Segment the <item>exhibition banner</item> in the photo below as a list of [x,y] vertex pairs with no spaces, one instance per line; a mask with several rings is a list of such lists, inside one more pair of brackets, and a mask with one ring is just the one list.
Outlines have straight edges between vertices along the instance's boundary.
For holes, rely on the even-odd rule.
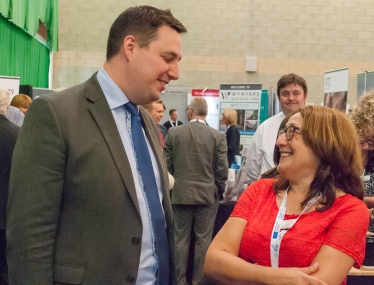
[[21,77],[14,77],[4,76],[0,76],[0,86],[4,87],[6,89],[10,92],[10,102],[14,96],[18,94],[19,94],[20,78]]
[[[262,84],[220,84],[220,115],[219,117],[221,120],[224,109],[229,108],[235,109],[237,113],[237,122],[236,127],[239,129],[241,137],[240,143],[241,145],[241,149],[249,144],[251,138],[254,134],[258,126],[260,114],[261,94]],[[219,124],[219,131],[225,131],[226,127],[224,124]],[[246,155],[243,152],[242,155]]]
[[347,112],[347,101],[348,83],[349,77],[348,68],[341,69],[325,72],[324,81],[324,106],[328,106],[328,107],[337,109],[345,113]]
[[218,108],[219,104],[219,90],[209,89],[193,89],[191,92],[192,98],[195,97],[205,97],[203,98],[207,101],[208,107],[208,114],[206,118],[206,121],[209,126],[213,128],[218,130],[219,114]]

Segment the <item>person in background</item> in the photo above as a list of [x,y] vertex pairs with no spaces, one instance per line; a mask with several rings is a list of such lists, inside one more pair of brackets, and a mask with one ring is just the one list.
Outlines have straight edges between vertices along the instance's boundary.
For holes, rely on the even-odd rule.
[[[162,136],[160,138],[163,143],[166,136],[167,132],[167,128],[160,124],[160,122],[164,115],[164,105],[161,99],[156,101],[142,106],[150,113],[150,114],[154,120]],[[163,144],[162,142],[162,146],[163,148]]]
[[230,217],[212,242],[207,252],[205,266],[206,275],[219,281],[219,284],[325,284],[333,285],[346,284],[346,277],[352,266],[359,268],[364,260],[368,217],[367,207],[363,201],[364,187],[361,180],[362,166],[359,141],[355,128],[346,115],[337,110],[318,106],[308,106],[301,109],[290,117],[285,128],[280,131],[276,144],[279,148],[280,159],[277,169],[280,175],[275,178],[261,179],[251,184],[240,197]]
[[9,121],[15,124],[20,127],[22,126],[24,119],[25,116],[23,112],[18,108],[13,106],[9,106],[8,111],[7,111],[5,116],[7,117]]
[[203,276],[203,267],[206,251],[212,238],[212,233],[220,199],[224,191],[228,173],[226,138],[223,133],[208,126],[205,121],[208,111],[208,106],[205,98],[197,97],[191,100],[187,116],[190,123],[180,127],[169,129],[165,143],[164,152],[169,172],[175,177],[175,184],[171,196],[174,218],[174,225],[176,252],[176,266],[177,280],[175,284],[182,285],[186,284],[186,274],[192,228],[195,236],[195,241],[193,245],[194,259],[193,263],[192,284],[199,284]]
[[12,99],[10,105],[18,108],[23,112],[21,113],[26,114],[27,111],[32,102],[32,100],[30,96],[23,94],[17,94],[19,95],[15,95]]
[[240,143],[240,133],[237,127],[236,128],[237,117],[237,113],[235,109],[230,108],[226,108],[223,112],[221,120],[221,123],[226,125],[225,136],[226,134],[227,148],[227,154],[229,168],[235,161],[235,155],[239,155]]
[[106,59],[102,68],[84,83],[61,91],[38,97],[30,106],[15,147],[12,163],[7,216],[7,252],[10,284],[79,284],[83,285],[112,284],[142,284],[175,285],[175,278],[173,225],[167,169],[159,141],[158,129],[149,113],[141,106],[160,99],[161,93],[169,82],[179,78],[179,62],[182,57],[182,45],[181,34],[187,31],[181,22],[174,17],[169,9],[162,10],[149,6],[135,6],[127,9],[119,15],[110,28],[107,46]]
[[[279,163],[280,159],[280,152],[278,146],[275,145],[274,148],[274,152],[273,159],[275,166],[276,167],[272,168],[265,172],[261,174],[261,178],[272,178],[277,176],[278,174],[277,167]],[[285,128],[286,125],[290,116],[286,116],[282,121],[279,128],[278,133]]]
[[178,111],[175,109],[171,109],[169,112],[170,119],[163,124],[167,129],[168,130],[172,127],[180,126],[184,124],[180,121],[178,121]]
[[370,225],[368,230],[374,234],[374,90],[370,90],[362,95],[359,99],[357,105],[349,112],[349,116],[355,126],[360,139],[361,151],[364,169],[361,176],[365,186],[365,196],[364,201],[369,209]]
[[296,111],[300,108],[304,107],[307,99],[307,83],[303,78],[295,74],[291,73],[282,76],[277,83],[277,94],[282,111],[262,123],[257,129],[249,145],[246,162],[246,170],[248,178],[253,182],[260,178],[261,174],[274,167],[273,156],[274,148],[278,129],[284,117],[289,115]]
[[10,95],[6,89],[0,86],[0,284],[4,285],[8,284],[6,254],[6,208],[8,197],[8,190],[12,156],[20,128],[8,120],[5,116],[9,107]]
[[[167,133],[168,129],[162,125],[160,123],[158,126],[161,131],[163,132],[164,138],[166,138]],[[163,108],[163,117],[165,112],[166,111],[166,107],[165,104],[162,104]],[[165,131],[165,135],[164,133]]]

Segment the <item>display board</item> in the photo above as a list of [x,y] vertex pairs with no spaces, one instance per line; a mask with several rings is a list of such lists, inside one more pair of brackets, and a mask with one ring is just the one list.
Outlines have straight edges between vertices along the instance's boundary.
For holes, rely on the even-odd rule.
[[0,86],[4,87],[6,89],[10,92],[10,102],[14,96],[18,94],[19,94],[20,78],[20,77],[1,76],[0,77]]
[[368,71],[361,73],[357,74],[357,98],[359,98],[365,92],[370,90],[374,88],[374,71]]
[[[262,84],[220,84],[220,109],[219,115],[220,119],[225,108],[234,108],[237,112],[237,122],[236,126],[239,130],[241,135],[240,142],[241,148],[242,150],[249,145],[250,140],[254,134],[259,124],[260,113],[261,109]],[[226,126],[222,124],[219,125],[219,130],[225,131]]]
[[349,79],[348,68],[341,69],[325,72],[324,81],[324,106],[328,106],[328,107],[337,109],[345,113],[347,112],[347,103],[348,81]]

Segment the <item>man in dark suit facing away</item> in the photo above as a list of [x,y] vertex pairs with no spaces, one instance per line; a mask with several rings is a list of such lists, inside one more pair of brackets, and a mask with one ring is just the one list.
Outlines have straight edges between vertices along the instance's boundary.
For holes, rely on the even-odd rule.
[[227,147],[225,135],[207,125],[205,119],[208,113],[208,108],[206,100],[198,97],[191,100],[187,113],[189,124],[174,128],[170,128],[165,142],[164,152],[169,172],[174,176],[175,182],[171,197],[173,209],[176,250],[176,261],[177,285],[186,284],[186,274],[192,226],[195,235],[194,252],[194,262],[192,278],[192,284],[199,284],[202,278],[206,251],[211,241],[214,224],[220,198],[223,193],[228,174]]
[[[175,284],[174,259],[174,245],[172,231],[172,212],[168,190],[168,175],[161,148],[156,124],[145,109],[139,106],[160,99],[160,94],[171,80],[177,80],[179,76],[178,63],[182,56],[181,45],[181,34],[187,30],[169,11],[147,6],[130,7],[120,14],[111,27],[108,40],[106,60],[102,68],[84,83],[62,91],[36,98],[28,111],[15,148],[11,172],[7,224],[9,279],[11,284],[79,284],[83,285],[122,284]],[[148,199],[150,194],[156,195],[156,199]],[[139,144],[144,152],[139,156]],[[150,163],[140,163],[146,157]],[[159,262],[160,258],[165,256],[166,262]],[[162,226],[154,227],[155,221]],[[148,183],[151,176],[154,183]],[[158,238],[162,234],[166,239]]]
[[0,86],[0,285],[8,284],[6,257],[6,208],[8,197],[8,190],[12,156],[18,134],[20,127],[10,122],[6,116],[7,111],[9,107],[10,98],[10,94],[4,87]]

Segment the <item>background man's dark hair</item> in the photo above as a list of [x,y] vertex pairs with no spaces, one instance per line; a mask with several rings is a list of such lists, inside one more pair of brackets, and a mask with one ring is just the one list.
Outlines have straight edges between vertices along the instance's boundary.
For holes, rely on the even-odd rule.
[[110,29],[107,47],[106,59],[109,60],[118,53],[123,43],[124,38],[129,35],[133,35],[141,48],[148,46],[150,42],[156,39],[158,29],[163,26],[169,26],[180,34],[187,32],[187,30],[180,21],[175,18],[169,9],[161,10],[151,6],[143,5],[145,6],[137,6],[129,8],[119,15],[112,25]]
[[146,109],[150,110],[150,112],[153,108],[153,104],[162,104],[164,109],[164,105],[162,100],[156,100],[158,101],[154,101],[150,103],[143,105],[142,106]]
[[308,90],[306,80],[301,77],[295,74],[291,73],[289,74],[283,75],[279,80],[277,84],[277,95],[279,99],[280,93],[280,89],[290,84],[295,84],[301,86],[304,92],[304,96],[308,94],[307,93]]
[[175,109],[170,109],[169,114],[170,115],[171,115],[176,111],[178,110]]

